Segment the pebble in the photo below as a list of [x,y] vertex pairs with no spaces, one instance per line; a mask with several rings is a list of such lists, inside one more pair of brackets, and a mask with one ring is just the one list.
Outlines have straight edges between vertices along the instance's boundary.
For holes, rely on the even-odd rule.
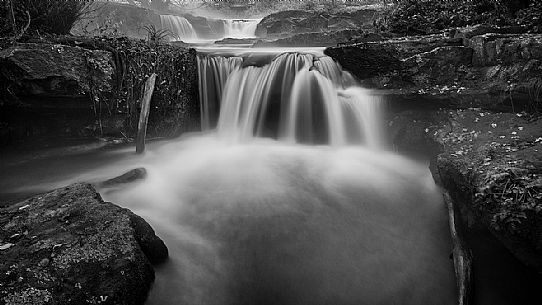
[[46,267],[49,263],[49,259],[45,258],[41,260],[38,265],[41,267]]

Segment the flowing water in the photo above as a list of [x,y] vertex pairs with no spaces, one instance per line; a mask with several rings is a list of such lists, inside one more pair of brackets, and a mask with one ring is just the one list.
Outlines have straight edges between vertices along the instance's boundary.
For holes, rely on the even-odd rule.
[[162,28],[163,29],[167,30],[173,41],[178,40],[189,42],[196,41],[198,38],[197,32],[192,25],[186,18],[178,16],[170,15],[160,15]]
[[261,19],[226,19],[222,21],[224,22],[225,38],[252,38],[256,37],[256,30],[257,26]]
[[149,175],[145,181],[126,188],[103,191],[105,198],[129,207],[150,221],[170,248],[170,261],[159,269],[156,284],[148,301],[152,304],[454,304],[455,289],[445,208],[426,166],[386,151],[380,119],[383,101],[357,85],[353,78],[319,50],[310,51],[274,50],[245,51],[238,49],[201,51],[199,56],[202,114],[205,132],[152,148],[138,164],[147,168]]
[[216,40],[220,40],[226,38],[235,38],[240,39],[256,37],[256,28],[261,19],[214,19],[199,17],[197,23],[193,24],[185,17],[173,15],[160,15],[162,29],[167,30],[171,41],[181,41],[191,43],[207,43]]
[[[318,49],[271,49],[250,50],[224,49],[201,49],[198,57],[203,131],[166,142],[150,144],[145,156],[134,156],[128,148],[103,153],[86,161],[76,160],[78,166],[63,175],[54,175],[56,163],[41,164],[40,171],[51,173],[42,183],[23,182],[34,189],[18,188],[19,193],[44,190],[76,181],[97,181],[139,166],[147,168],[148,177],[141,182],[100,191],[105,199],[129,208],[149,221],[170,249],[170,261],[157,268],[157,279],[149,299],[148,304],[221,304],[296,304],[454,304],[456,295],[446,214],[440,195],[425,164],[421,164],[387,151],[381,116],[385,109],[384,101],[358,86],[354,78]],[[178,24],[163,16],[164,23]],[[179,28],[189,26],[179,21]],[[58,162],[71,162],[66,157]]]

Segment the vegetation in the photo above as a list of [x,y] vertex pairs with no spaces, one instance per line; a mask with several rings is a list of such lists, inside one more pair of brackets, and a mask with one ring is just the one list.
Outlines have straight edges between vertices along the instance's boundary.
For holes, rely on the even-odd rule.
[[0,32],[0,37],[13,37],[20,36],[25,32],[33,34],[49,33],[54,34],[68,34],[75,22],[83,16],[87,12],[89,5],[94,0],[0,0]]
[[534,32],[542,29],[541,25],[542,2],[525,0],[398,0],[396,4],[387,11],[378,22],[382,30],[403,34],[425,34],[437,32],[447,28],[465,26],[484,23],[502,26],[507,25],[524,25]]
[[[94,109],[98,122],[93,133],[102,133],[102,118],[113,117],[122,118],[126,134],[133,134],[137,125],[140,104],[142,99],[145,81],[152,73],[156,73],[158,77],[153,97],[151,116],[150,120],[160,120],[159,124],[153,125],[161,130],[149,130],[150,134],[159,133],[164,134],[175,133],[174,126],[180,121],[187,125],[192,124],[190,114],[198,112],[191,108],[197,98],[197,88],[193,85],[197,83],[195,57],[193,53],[168,44],[161,43],[165,37],[164,32],[148,26],[148,41],[135,40],[124,38],[105,38],[92,45],[84,45],[88,48],[110,50],[114,55],[116,70],[116,78],[115,88],[110,91],[103,91],[98,88],[91,88],[91,96],[94,102]],[[94,67],[89,67],[91,72]]]

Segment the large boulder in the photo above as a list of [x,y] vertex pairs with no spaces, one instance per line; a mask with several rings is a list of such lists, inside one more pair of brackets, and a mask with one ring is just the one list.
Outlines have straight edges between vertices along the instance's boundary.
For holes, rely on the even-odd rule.
[[39,195],[4,209],[0,209],[0,304],[143,304],[154,279],[154,273],[151,263],[157,263],[165,260],[169,254],[162,240],[157,237],[151,227],[141,218],[128,210],[103,201],[94,188],[87,184],[75,184]]
[[[325,53],[339,62],[342,66],[360,79],[364,85],[372,88],[399,91],[404,95],[412,95],[440,100],[450,97],[461,102],[463,106],[485,107],[497,110],[518,110],[537,111],[542,96],[539,92],[542,85],[540,78],[542,71],[542,36],[538,34],[518,34],[484,33],[494,28],[479,26],[463,32],[456,29],[453,35],[433,35],[401,38],[379,41],[345,44],[325,49]],[[499,28],[494,31],[505,32]]]
[[256,43],[255,46],[260,47],[292,47],[296,46],[311,47],[334,46],[340,43],[348,42],[353,40],[358,41],[375,41],[384,39],[379,34],[373,33],[367,33],[363,31],[350,29],[348,30],[341,30],[333,32],[317,32],[296,34],[290,37],[277,39],[272,41],[265,41],[261,40]]
[[334,30],[334,31],[348,29],[359,29],[366,25],[371,25],[376,10],[364,9],[353,12],[346,12],[332,13],[317,11],[291,10],[274,13],[267,16],[259,23],[256,32],[257,36],[262,37],[278,37],[293,34],[301,33],[322,32]]
[[0,51],[0,79],[16,85],[12,88],[18,96],[30,95],[39,96],[64,96],[75,97],[84,95],[89,93],[91,88],[101,91],[110,91],[112,87],[112,81],[115,70],[114,61],[110,52],[99,50],[91,50],[78,47],[58,44],[23,43]]

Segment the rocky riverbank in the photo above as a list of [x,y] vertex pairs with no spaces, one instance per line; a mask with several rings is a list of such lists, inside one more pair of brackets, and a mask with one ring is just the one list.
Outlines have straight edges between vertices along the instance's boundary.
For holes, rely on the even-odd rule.
[[199,113],[197,70],[195,51],[178,46],[149,42],[127,38],[94,38],[71,36],[59,36],[46,39],[28,39],[24,42],[4,46],[0,51],[0,89],[2,96],[0,123],[0,142],[5,145],[18,144],[50,136],[57,138],[85,138],[103,136],[128,139],[135,134],[144,81],[152,73],[157,73],[158,77],[156,88],[151,105],[148,133],[149,137],[160,137],[175,136],[198,127]]
[[539,111],[542,97],[540,89],[542,85],[541,75],[542,71],[542,35],[517,33],[522,29],[512,27],[504,28],[480,25],[472,27],[450,30],[441,34],[398,38],[389,40],[344,45],[326,49],[326,54],[337,60],[341,65],[359,78],[366,87],[387,90],[394,95],[405,96],[443,101],[443,105],[451,105],[465,107],[480,107],[511,111]]
[[167,259],[168,251],[162,240],[156,236],[152,228],[141,218],[128,210],[102,200],[100,196],[93,187],[87,184],[75,184],[42,194],[0,210],[0,283],[0,304],[12,305],[63,304],[143,304],[154,279],[154,271],[150,263],[160,263]]
[[500,28],[484,25],[450,30],[441,34],[399,38],[388,40],[343,45],[326,49],[326,54],[334,58],[345,68],[357,76],[366,87],[373,88],[387,97],[393,114],[388,121],[393,144],[398,150],[423,152],[433,156],[432,171],[437,181],[448,190],[461,211],[467,229],[477,226],[484,227],[496,237],[521,261],[535,270],[542,271],[542,123],[540,116],[542,97],[542,35],[519,33],[519,28]]

